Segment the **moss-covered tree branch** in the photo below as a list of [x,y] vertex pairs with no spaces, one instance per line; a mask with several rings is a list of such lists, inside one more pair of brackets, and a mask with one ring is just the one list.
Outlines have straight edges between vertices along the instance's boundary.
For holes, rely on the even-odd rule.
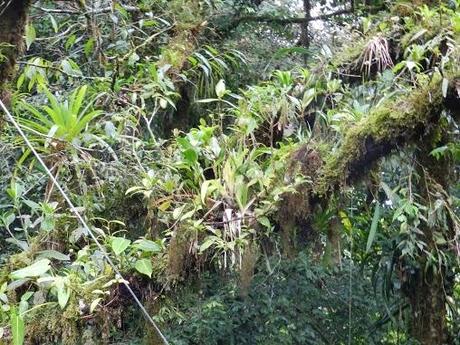
[[349,129],[338,149],[325,158],[325,163],[315,184],[314,193],[324,195],[346,183],[355,181],[364,175],[376,161],[392,152],[396,148],[405,146],[423,139],[431,130],[437,126],[437,122],[444,107],[445,100],[442,95],[440,78],[435,78],[424,86],[413,89],[408,95],[404,94],[395,99],[389,99],[373,111],[368,117],[364,118],[356,125]]
[[[309,218],[316,205],[327,203],[331,195],[343,186],[355,183],[365,176],[377,161],[388,155],[393,151],[429,138],[433,131],[440,126],[438,122],[444,108],[454,112],[460,105],[460,99],[453,94],[444,99],[442,92],[442,78],[438,76],[431,81],[395,98],[389,99],[347,131],[340,146],[330,153],[320,152],[312,147],[301,147],[292,157],[292,163],[291,174],[296,165],[309,181],[294,194],[286,195],[280,209],[280,220],[291,219],[296,219],[301,222]],[[451,82],[451,90],[455,91],[455,82]]]

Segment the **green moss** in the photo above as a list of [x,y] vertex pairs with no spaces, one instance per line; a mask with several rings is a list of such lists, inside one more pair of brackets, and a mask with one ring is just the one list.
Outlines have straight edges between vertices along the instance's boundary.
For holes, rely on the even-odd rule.
[[362,53],[367,43],[364,37],[358,36],[353,40],[354,44],[352,45],[344,45],[340,50],[336,52],[332,61],[331,60],[331,65],[337,68],[341,68],[345,67],[347,71],[355,70],[357,61]]
[[6,265],[1,268],[0,273],[0,285],[7,281],[8,281],[10,273],[16,270],[23,268],[32,264],[35,255],[41,248],[41,243],[43,243],[43,237],[39,235],[29,240],[29,249],[10,256]]
[[177,36],[173,37],[167,46],[162,50],[161,57],[159,64],[160,66],[171,65],[172,69],[177,72],[182,70],[188,58],[195,48],[195,44],[194,39],[191,32],[187,31],[181,31]]
[[198,25],[203,21],[202,17],[203,13],[200,2],[195,0],[174,0],[168,2],[168,11],[174,18],[176,22],[176,28],[178,32],[184,30],[188,30]]
[[74,345],[80,343],[81,320],[77,303],[75,299],[71,299],[65,310],[61,310],[57,303],[45,304],[33,310],[26,315],[26,344],[36,344],[37,342],[41,344],[49,344],[58,343],[64,345]]
[[[432,120],[440,111],[442,107],[441,79],[438,75],[429,83],[412,90],[409,95],[402,95],[394,99],[390,99],[371,113],[368,117],[364,118],[347,132],[339,149],[325,158],[325,164],[320,177],[315,185],[315,192],[321,195],[326,193],[335,187],[347,181],[351,174],[350,167],[355,163],[364,159],[368,152],[367,143],[372,142],[374,146],[379,145],[387,145],[393,147],[400,143],[407,143],[416,139],[418,129],[422,127],[429,128]],[[352,172],[359,175],[362,171]],[[369,166],[373,162],[367,162]]]
[[171,65],[173,74],[178,73],[182,70],[187,60],[187,59],[196,47],[196,36],[203,27],[203,15],[200,3],[194,0],[190,1],[182,0],[175,0],[168,3],[168,11],[174,18],[175,22],[174,31],[175,33],[168,44],[162,49],[161,57],[159,63],[160,66]]

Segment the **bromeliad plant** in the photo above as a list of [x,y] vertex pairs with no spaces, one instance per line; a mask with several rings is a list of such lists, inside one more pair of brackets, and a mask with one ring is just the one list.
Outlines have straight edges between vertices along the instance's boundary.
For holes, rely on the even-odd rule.
[[90,122],[102,115],[103,112],[99,110],[91,110],[92,102],[84,105],[85,98],[87,95],[88,88],[86,85],[76,89],[71,93],[67,100],[61,101],[55,96],[44,86],[43,91],[47,98],[49,104],[38,108],[35,107],[24,100],[20,100],[16,108],[16,113],[18,121],[22,128],[26,130],[30,136],[32,142],[36,144],[35,148],[40,151],[44,152],[55,151],[61,151],[70,145],[77,146],[81,143],[83,135],[88,131],[87,127]]

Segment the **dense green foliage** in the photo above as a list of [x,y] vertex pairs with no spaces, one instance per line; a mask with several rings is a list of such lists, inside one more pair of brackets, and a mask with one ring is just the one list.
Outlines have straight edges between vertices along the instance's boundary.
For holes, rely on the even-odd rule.
[[[14,31],[8,2],[0,1],[0,96],[29,140],[92,229],[104,249],[98,248],[17,130],[5,116],[0,118],[0,344],[162,344],[160,339],[133,302],[123,282],[138,295],[171,344],[265,344],[460,344],[460,227],[459,210],[460,8],[460,1],[366,1],[176,0],[108,1],[14,1],[28,16],[27,22],[18,16]],[[104,251],[123,274],[124,282],[107,262]]]

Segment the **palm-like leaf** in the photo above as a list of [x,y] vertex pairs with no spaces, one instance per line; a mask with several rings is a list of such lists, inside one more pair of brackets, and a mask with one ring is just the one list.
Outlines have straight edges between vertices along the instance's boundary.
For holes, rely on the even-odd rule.
[[68,100],[60,101],[47,89],[44,90],[48,100],[49,105],[45,105],[38,109],[23,101],[21,105],[27,115],[26,117],[21,113],[18,120],[23,127],[31,132],[36,136],[42,136],[42,138],[34,138],[33,141],[44,143],[51,138],[71,143],[80,138],[89,123],[97,117],[101,115],[102,111],[89,111],[89,106],[83,107],[83,102],[87,92],[87,85],[77,89],[69,96]]

